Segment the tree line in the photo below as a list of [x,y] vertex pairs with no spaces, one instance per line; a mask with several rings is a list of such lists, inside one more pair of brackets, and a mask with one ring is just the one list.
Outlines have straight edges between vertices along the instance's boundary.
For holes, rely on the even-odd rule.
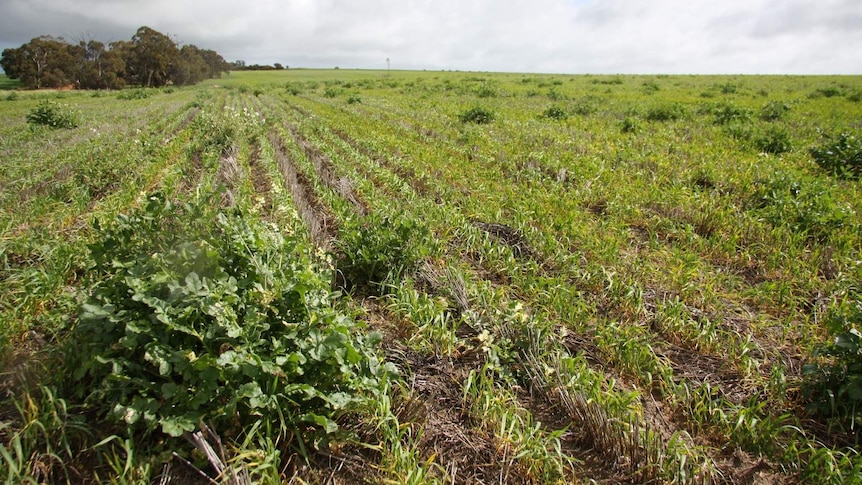
[[81,40],[76,43],[69,43],[61,37],[39,36],[17,48],[10,48],[3,50],[0,64],[9,78],[20,80],[25,87],[33,89],[71,87],[78,89],[119,89],[132,85],[148,87],[158,87],[168,85],[191,85],[206,79],[219,77],[224,72],[229,72],[232,66],[217,52],[188,44],[180,46],[166,35],[143,25],[129,41],[118,41],[105,44],[96,40]]
[[231,63],[231,70],[235,70],[240,71],[244,70],[249,71],[274,70],[284,70],[289,67],[277,62],[272,65],[260,64],[246,64],[246,62],[242,60],[238,60]]

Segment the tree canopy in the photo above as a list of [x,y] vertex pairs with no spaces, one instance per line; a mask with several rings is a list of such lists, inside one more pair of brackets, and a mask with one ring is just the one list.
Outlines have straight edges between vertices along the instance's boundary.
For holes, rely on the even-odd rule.
[[28,88],[56,88],[70,86],[82,89],[117,89],[130,85],[153,87],[168,85],[191,85],[206,79],[218,77],[231,69],[231,65],[217,52],[192,45],[179,45],[168,36],[151,28],[144,26],[139,28],[129,41],[114,42],[107,46],[102,42],[92,39],[71,43],[62,38],[44,35],[37,37],[17,48],[3,49],[0,65],[10,79],[18,79]]

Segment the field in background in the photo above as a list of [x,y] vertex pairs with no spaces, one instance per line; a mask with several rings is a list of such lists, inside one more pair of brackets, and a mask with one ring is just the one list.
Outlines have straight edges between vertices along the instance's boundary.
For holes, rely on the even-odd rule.
[[20,86],[20,82],[16,80],[10,79],[4,74],[0,74],[0,90],[6,90],[15,89]]
[[[114,480],[118,483],[150,483],[162,477],[180,483],[224,471],[262,482],[358,483],[753,483],[852,482],[859,477],[857,410],[862,384],[832,372],[832,363],[854,376],[862,302],[862,197],[857,172],[826,163],[852,151],[862,128],[862,78],[849,76],[600,76],[292,69],[287,71],[239,72],[189,88],[114,92],[11,92],[0,94],[0,307],[4,402],[0,411],[0,474],[12,482]],[[35,110],[51,120],[69,119],[71,128],[53,129],[33,123]],[[220,448],[221,459],[206,458],[206,446]]]

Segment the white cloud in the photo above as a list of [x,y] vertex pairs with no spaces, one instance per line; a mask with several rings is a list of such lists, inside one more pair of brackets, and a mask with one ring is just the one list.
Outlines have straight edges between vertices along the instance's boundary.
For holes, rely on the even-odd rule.
[[382,68],[389,57],[393,68],[552,72],[691,73],[862,73],[862,3],[857,0],[727,0],[722,2],[674,0],[471,0],[245,0],[0,0],[0,47],[16,46],[40,34],[62,35],[71,38],[86,32],[104,41],[131,38],[136,28],[144,24],[186,42],[217,50],[230,60],[243,59],[251,63],[279,62],[293,66]]

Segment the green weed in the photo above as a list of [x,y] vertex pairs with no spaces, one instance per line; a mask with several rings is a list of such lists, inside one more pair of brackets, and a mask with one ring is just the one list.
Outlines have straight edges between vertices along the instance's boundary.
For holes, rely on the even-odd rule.
[[110,226],[96,225],[101,238],[91,246],[94,281],[71,340],[68,367],[72,373],[72,392],[89,407],[114,421],[148,431],[158,429],[172,437],[193,431],[202,421],[214,423],[217,429],[229,430],[262,418],[278,424],[279,433],[300,451],[314,443],[324,442],[339,429],[335,420],[343,414],[362,410],[377,393],[386,369],[372,351],[380,336],[354,336],[352,321],[332,310],[328,275],[315,271],[315,264],[302,257],[301,243],[236,215],[214,214],[202,205],[174,205],[158,194],[149,197],[142,211],[118,216]]
[[815,162],[826,171],[842,178],[856,179],[862,176],[862,140],[854,134],[843,132],[835,136],[824,136],[824,144],[810,148],[810,153]]
[[463,123],[485,124],[490,123],[495,119],[495,114],[491,111],[485,108],[479,107],[474,107],[459,114],[459,120]]
[[42,100],[36,107],[27,113],[26,118],[28,123],[32,125],[41,125],[56,129],[63,128],[69,129],[78,127],[80,123],[80,116],[74,109],[67,105],[48,100]]

